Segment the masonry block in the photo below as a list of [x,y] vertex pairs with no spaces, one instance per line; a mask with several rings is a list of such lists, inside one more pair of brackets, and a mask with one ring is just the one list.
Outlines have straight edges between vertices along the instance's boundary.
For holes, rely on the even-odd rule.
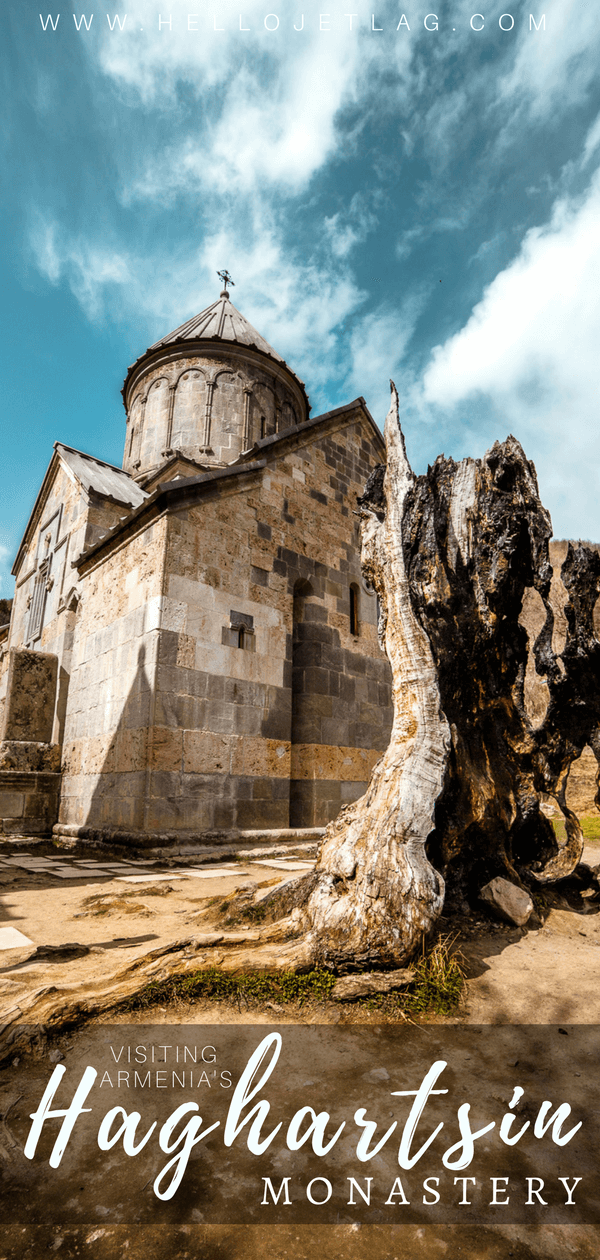
[[8,740],[51,743],[55,708],[58,671],[58,658],[52,654],[12,648],[9,653],[8,677],[2,738]]

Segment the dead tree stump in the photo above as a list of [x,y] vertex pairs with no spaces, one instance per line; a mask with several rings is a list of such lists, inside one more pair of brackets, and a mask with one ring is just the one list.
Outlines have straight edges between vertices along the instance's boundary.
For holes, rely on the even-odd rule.
[[[398,396],[392,384],[392,405],[386,420],[387,465],[373,472],[360,503],[363,572],[380,596],[379,634],[393,671],[394,723],[389,747],[375,767],[366,795],[342,811],[326,830],[315,872],[295,888],[295,899],[305,931],[304,955],[342,970],[404,965],[432,929],[443,908],[475,900],[483,886],[498,875],[521,887],[566,877],[580,860],[583,842],[580,824],[566,804],[565,794],[570,765],[588,743],[600,761],[600,645],[593,631],[593,610],[600,591],[600,554],[585,547],[570,547],[561,570],[566,592],[567,643],[559,656],[552,649],[553,612],[549,600],[552,572],[547,549],[553,526],[539,498],[535,469],[514,437],[493,446],[480,461],[468,458],[459,463],[441,456],[423,477],[412,474],[398,417]],[[525,711],[524,684],[529,642],[519,617],[526,588],[535,588],[544,603],[545,623],[533,647],[537,673],[548,683],[548,707],[543,721],[535,727]],[[567,844],[560,850],[552,827],[539,806],[545,793],[556,799],[566,823]]]

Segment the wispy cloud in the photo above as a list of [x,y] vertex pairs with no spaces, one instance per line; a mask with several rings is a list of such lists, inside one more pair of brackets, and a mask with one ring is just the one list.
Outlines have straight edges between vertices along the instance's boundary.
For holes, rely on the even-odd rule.
[[91,321],[104,313],[107,290],[120,291],[132,281],[130,262],[122,251],[112,250],[100,242],[96,243],[83,237],[71,241],[65,232],[52,219],[48,219],[38,210],[34,215],[34,222],[29,238],[31,250],[39,271],[55,286],[64,278]]
[[376,188],[367,192],[360,192],[353,195],[347,208],[323,219],[325,236],[334,257],[344,259],[376,229],[378,222],[378,214],[376,210],[381,210],[382,196]]
[[[339,142],[339,112],[372,94],[371,65],[383,55],[375,41],[367,47],[345,22],[337,31],[321,31],[315,15],[308,16],[302,33],[292,30],[301,17],[288,8],[278,31],[265,30],[264,9],[256,0],[249,0],[240,18],[239,5],[223,4],[218,21],[223,31],[207,30],[207,14],[198,16],[199,32],[187,31],[187,13],[172,12],[173,31],[139,30],[145,19],[128,16],[128,27],[118,39],[105,30],[94,46],[94,55],[103,74],[147,109],[169,111],[183,123],[183,135],[157,153],[145,153],[133,176],[124,181],[123,197],[127,200],[164,198],[179,191],[210,190],[224,196],[264,193],[269,189],[296,194],[333,155]],[[180,89],[184,83],[197,103],[192,110],[181,110]],[[399,48],[399,55],[408,62],[411,52]]]
[[[504,73],[500,82],[498,96],[512,112],[517,102],[525,102],[532,116],[555,115],[558,101],[561,114],[585,100],[597,76],[598,52],[600,45],[600,31],[595,11],[577,0],[548,0],[533,17],[541,29],[533,29],[530,16],[524,13],[513,65]],[[544,52],[540,56],[540,41]],[[542,26],[542,14],[546,18]]]
[[11,549],[0,542],[0,598],[11,598],[14,582],[10,574],[11,562],[12,558]]
[[598,347],[600,343],[600,172],[595,175],[582,199],[563,199],[556,203],[550,222],[527,232],[517,258],[489,285],[464,327],[434,351],[422,381],[422,401],[457,423],[456,408],[461,407],[469,425],[487,428],[491,415],[512,430],[537,462],[543,486],[554,502],[555,530],[574,529],[583,537],[590,535],[590,522],[597,518],[597,499],[600,480],[600,430],[598,424]]
[[389,406],[389,383],[392,378],[398,383],[404,378],[407,350],[419,316],[426,302],[427,293],[424,287],[412,294],[396,306],[387,298],[379,307],[355,321],[350,339],[351,365],[346,380],[347,388],[350,392],[364,396],[376,420],[382,425]]

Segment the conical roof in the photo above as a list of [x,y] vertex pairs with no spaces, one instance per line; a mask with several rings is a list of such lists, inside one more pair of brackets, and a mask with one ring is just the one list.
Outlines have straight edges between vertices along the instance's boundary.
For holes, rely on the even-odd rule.
[[254,349],[284,367],[299,385],[303,393],[308,411],[310,407],[303,382],[279,354],[232,304],[225,288],[221,293],[218,300],[152,345],[129,367],[122,391],[124,402],[127,409],[127,397],[132,379],[138,377],[140,370],[144,370],[159,351],[188,342],[192,344],[199,341],[232,346],[237,345]]
[[151,352],[163,346],[183,341],[210,340],[241,344],[258,350],[279,362],[284,363],[283,359],[232,304],[227,293],[222,292],[219,299],[150,347]]

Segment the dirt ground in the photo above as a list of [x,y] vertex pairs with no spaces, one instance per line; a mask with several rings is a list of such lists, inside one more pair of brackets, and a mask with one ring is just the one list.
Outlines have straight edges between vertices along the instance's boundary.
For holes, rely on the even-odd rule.
[[[17,1025],[39,1001],[56,1002],[83,993],[106,996],[87,1016],[97,1022],[187,1024],[378,1024],[382,1013],[347,1003],[312,1003],[306,1008],[269,1006],[240,1010],[229,1002],[162,1005],[147,1011],[114,1010],[115,1000],[124,976],[139,988],[141,975],[161,976],[160,965],[145,961],[180,942],[181,968],[196,969],[212,964],[251,967],[261,930],[238,926],[234,943],[205,941],[215,929],[211,905],[231,897],[240,884],[262,885],[265,889],[310,867],[310,855],[302,853],[256,858],[197,869],[190,863],[125,866],[118,857],[103,859],[101,867],[80,867],[82,876],[59,878],[54,872],[77,861],[77,854],[58,854],[49,846],[12,846],[0,855],[0,929],[13,927],[28,940],[0,951],[0,1025]],[[306,1260],[317,1252],[325,1260],[468,1260],[567,1260],[592,1260],[600,1255],[600,1221],[598,1226],[401,1226],[386,1225],[218,1226],[193,1225],[145,1226],[97,1225],[82,1227],[0,1226],[0,1260],[24,1260],[54,1253],[66,1260],[87,1256],[105,1260],[127,1256],[128,1260],[259,1260]],[[592,900],[574,905],[556,895],[529,929],[514,929],[474,914],[460,923],[460,946],[468,976],[465,1001],[449,1021],[470,1024],[600,1024],[600,988],[598,981],[600,914]],[[34,870],[10,863],[13,855],[45,859],[47,866]],[[600,859],[600,845],[588,845],[583,860],[595,866]],[[71,1027],[70,1044],[79,1035]],[[56,1043],[48,1040],[48,1057]]]

